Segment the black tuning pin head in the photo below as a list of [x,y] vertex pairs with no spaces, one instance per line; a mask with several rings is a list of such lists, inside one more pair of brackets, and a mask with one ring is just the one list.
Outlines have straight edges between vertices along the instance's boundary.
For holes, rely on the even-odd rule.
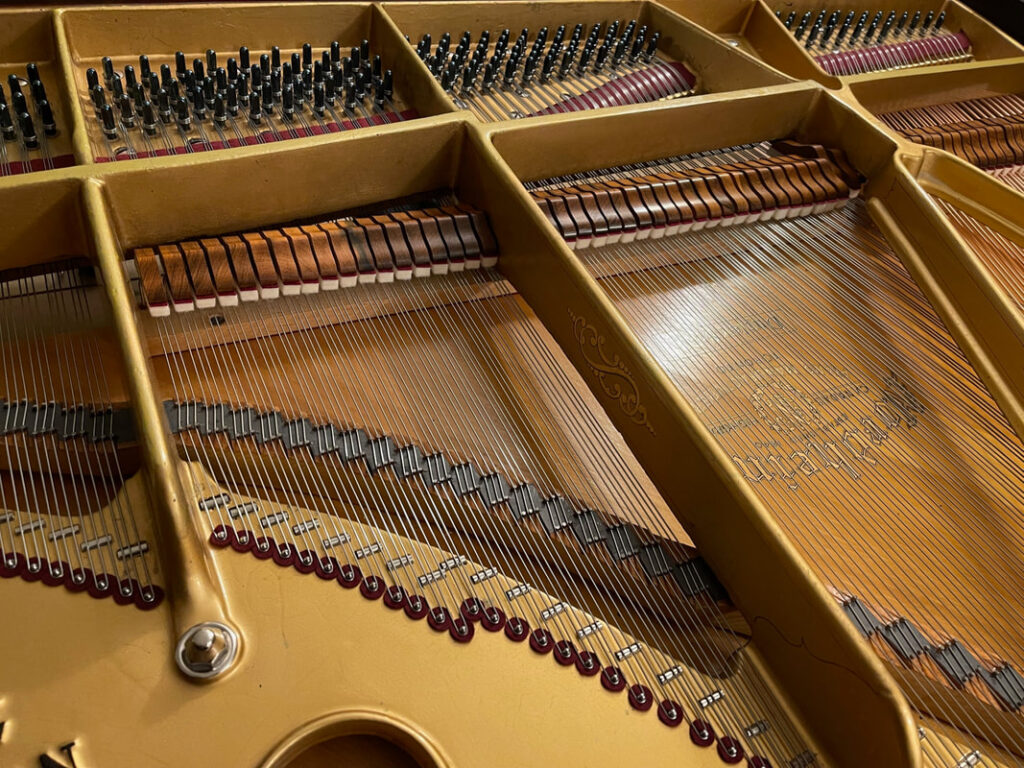
[[16,94],[22,94],[21,79],[15,74],[10,74],[8,77],[8,85],[12,95],[12,97]]
[[105,136],[109,139],[117,139],[116,119],[110,104],[105,104],[100,111],[101,126]]
[[896,28],[897,32],[902,32],[909,18],[909,11],[904,11],[900,17],[896,24]]
[[171,122],[172,116],[172,112],[170,96],[166,89],[161,88],[157,92],[157,102],[159,115],[162,122],[166,124]]
[[135,68],[131,65],[126,65],[124,72],[124,78],[126,91],[130,93],[134,93],[136,88],[137,81]]
[[121,94],[117,99],[117,103],[120,113],[122,123],[127,127],[132,127],[135,123],[135,114],[130,99],[127,94]]
[[148,82],[150,78],[151,69],[148,56],[144,55],[139,55],[139,72],[140,80],[144,83]]
[[237,115],[239,111],[238,94],[237,89],[235,84],[229,84],[226,93],[227,112],[233,117]]
[[241,70],[248,70],[251,65],[250,60],[250,52],[247,46],[241,46],[239,49],[238,63]]
[[292,52],[290,59],[290,67],[293,75],[299,74],[303,69],[303,64],[301,55],[297,52]]
[[237,58],[229,57],[227,61],[227,79],[233,83],[238,80],[239,68]]
[[46,100],[42,100],[37,104],[44,131],[48,136],[53,136],[57,134],[57,127],[50,103]]
[[36,149],[39,145],[38,138],[35,131],[34,123],[30,114],[26,111],[19,114],[19,124],[21,131],[23,141],[27,149]]
[[177,101],[176,107],[177,109],[176,121],[181,130],[188,132],[191,127],[191,119],[189,107],[187,99],[182,98]]
[[114,68],[112,59],[109,57],[103,57],[101,62],[104,78],[108,83],[112,78],[114,74]]
[[262,113],[260,93],[254,89],[249,98],[249,119],[255,124],[259,124],[262,120]]
[[203,87],[202,91],[203,95],[203,100],[207,107],[212,107],[215,98],[218,92],[214,79],[210,77],[206,77],[203,82]]
[[93,67],[86,70],[87,87],[90,92],[95,86],[99,85],[99,76],[97,72]]
[[308,41],[302,45],[302,65],[304,69],[312,67],[312,46]]
[[391,69],[389,69],[384,71],[382,78],[380,90],[386,100],[391,101],[394,96],[394,86],[393,73]]
[[327,104],[333,106],[335,102],[335,92],[336,86],[333,71],[328,70],[324,74],[322,85],[325,93],[325,99]]
[[157,133],[157,120],[152,101],[145,100],[142,105],[142,128],[146,134],[152,136]]
[[[160,79],[158,74],[151,71],[150,73],[148,87],[151,95],[157,91],[162,87],[167,87],[161,85]],[[171,82],[177,83],[177,81],[173,80]]]
[[293,80],[295,71],[294,71],[290,62],[285,62],[282,67],[281,74],[282,82],[287,83]]
[[227,112],[225,98],[218,94],[215,98],[213,112],[213,119],[216,124],[223,125],[227,122]]
[[271,49],[271,69],[281,69],[281,52],[279,46],[273,46]]
[[263,111],[267,114],[273,114],[274,110],[274,96],[272,87],[270,82],[264,80],[262,84],[261,93],[263,105]]
[[275,98],[279,98],[282,91],[282,68],[272,68],[270,75],[269,84],[271,88],[271,91]]
[[340,63],[341,57],[341,47],[339,41],[332,41],[330,48],[330,59],[332,66]]
[[370,44],[367,39],[363,39],[360,44],[360,51],[362,58],[363,62],[368,62],[370,59]]
[[198,85],[192,92],[192,110],[197,120],[202,120],[206,114],[206,104],[202,87]]
[[305,91],[303,82],[301,78],[295,78],[293,85],[294,102],[298,112],[302,111],[305,98]]
[[113,97],[116,100],[125,93],[123,81],[121,75],[115,72],[112,78],[110,79],[109,84]]
[[[175,69],[178,79],[180,80],[184,79],[185,73],[188,69],[185,56],[182,51],[177,51],[175,54]],[[161,70],[162,71],[166,65],[162,65]]]
[[329,60],[326,64],[318,61],[314,63],[312,75],[312,79],[314,83],[319,84],[323,83],[325,71],[330,72]]
[[0,105],[0,133],[6,141],[14,140],[16,137],[16,133],[11,116],[10,108],[4,103]]
[[30,83],[40,79],[38,68],[38,66],[35,62],[31,62],[26,65],[26,71],[27,79]]
[[205,54],[206,64],[207,71],[214,72],[218,68],[217,53],[212,49],[207,49]]
[[907,29],[908,34],[913,33],[916,28],[920,22],[921,16],[922,15],[920,11],[916,11],[911,20]]
[[[172,75],[172,71],[169,65],[163,63],[160,68],[160,82],[162,86],[166,87],[168,83],[176,80]],[[184,81],[187,69],[183,69],[178,71],[179,80]]]
[[135,103],[135,110],[137,115],[141,117],[142,113],[142,108],[143,102],[147,100],[147,95],[141,83],[137,83],[135,87],[134,91],[131,95]]
[[[106,103],[106,98],[105,91],[102,86],[96,84],[90,91],[90,96],[93,104],[96,110],[101,110]],[[12,101],[13,99],[13,93],[12,95]]]
[[30,87],[34,101],[38,104],[38,103],[47,99],[45,88],[41,80],[36,79],[31,81],[30,82]]
[[946,11],[941,11],[936,18],[933,28],[933,32],[938,32],[941,28],[945,20],[946,15]]
[[920,32],[923,36],[926,33],[932,22],[934,18],[934,11],[929,11],[926,15],[924,20],[921,26]]
[[206,76],[206,69],[203,61],[196,57],[193,61],[193,70],[196,80],[200,82],[204,80]]
[[325,86],[322,81],[314,84],[313,93],[313,110],[318,116],[322,116],[325,112],[326,96]]
[[354,80],[347,80],[345,86],[345,90],[344,105],[345,109],[351,111],[355,110],[357,103],[356,88]]
[[244,70],[240,70],[238,77],[234,84],[237,94],[238,100],[243,104],[247,103],[249,92],[249,74]]
[[269,80],[271,69],[271,60],[269,54],[261,54],[259,61],[259,69],[261,72],[261,80]]

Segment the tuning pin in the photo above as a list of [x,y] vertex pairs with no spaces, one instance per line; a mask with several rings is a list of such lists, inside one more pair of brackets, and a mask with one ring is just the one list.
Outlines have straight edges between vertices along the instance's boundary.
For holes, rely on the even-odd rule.
[[330,47],[330,59],[332,66],[340,63],[341,55],[341,47],[339,41],[332,41]]
[[480,92],[485,93],[494,87],[495,81],[495,62],[493,61],[487,61],[483,67],[483,78],[480,82]]
[[30,81],[30,87],[34,101],[38,104],[41,101],[47,100],[45,88],[41,80],[37,79]]
[[926,15],[920,29],[920,33],[922,36],[925,35],[932,22],[934,18],[934,11],[929,11]]
[[[149,76],[148,89],[151,96],[162,87],[160,81],[159,75],[155,72],[151,71]],[[177,80],[172,80],[175,84],[177,84]]]
[[850,38],[850,44],[853,45],[859,37],[869,17],[869,12],[864,11],[858,19]]
[[319,116],[323,116],[325,112],[326,92],[323,82],[315,83],[313,91],[313,111]]
[[624,34],[623,37],[619,39],[614,52],[612,60],[612,67],[614,68],[618,67],[624,57],[626,46],[626,38]]
[[99,85],[99,77],[97,71],[93,68],[86,69],[87,88],[91,92],[93,88]]
[[39,145],[38,138],[35,131],[34,123],[30,114],[26,111],[19,114],[19,125],[25,147],[29,149],[36,149]]
[[301,78],[294,78],[293,87],[294,101],[297,111],[302,112],[305,96],[304,84]]
[[598,49],[595,57],[594,68],[594,73],[600,73],[604,66],[610,50],[609,42],[606,40]]
[[[275,100],[280,98],[282,91],[282,68],[272,68],[270,75],[269,84],[273,97]],[[264,93],[264,98],[267,96]]]
[[259,124],[262,120],[262,115],[261,100],[259,91],[254,88],[249,99],[249,119],[255,124]]
[[[101,110],[106,104],[106,97],[105,92],[102,86],[96,84],[90,91],[90,96],[94,106],[97,111]],[[12,92],[12,102],[15,95]]]
[[281,66],[281,52],[279,46],[273,46],[271,49],[271,70],[280,70]]
[[[262,84],[261,90],[264,114],[274,114],[274,96],[273,89],[270,82],[265,80]],[[255,89],[254,87],[253,95],[255,95]]]
[[50,103],[44,99],[37,104],[41,121],[45,134],[49,136],[53,136],[57,134],[57,127]]
[[6,141],[14,140],[16,137],[16,131],[13,124],[10,110],[7,104],[4,103],[0,105],[0,133]]
[[41,79],[39,73],[38,66],[35,62],[31,62],[26,65],[26,80],[31,83]]
[[247,72],[240,69],[239,76],[234,85],[236,89],[238,99],[240,103],[247,104],[249,95],[249,77]]
[[355,84],[353,80],[348,80],[345,85],[344,108],[349,111],[355,111],[357,104],[357,100]]
[[[293,52],[290,57],[290,61],[285,63],[282,68],[288,67],[290,62],[290,69],[293,76],[299,74],[302,70],[302,60],[300,54],[296,52]],[[289,79],[291,75],[284,78]]]
[[12,101],[15,94],[19,94],[23,97],[20,78],[15,74],[10,74],[8,77],[8,84],[12,97]]
[[946,11],[941,11],[936,18],[933,28],[933,32],[938,32],[943,25],[946,15]]
[[191,128],[191,124],[192,120],[189,109],[188,100],[184,98],[177,100],[176,107],[177,112],[176,117],[177,124],[184,132],[188,132]]
[[151,69],[148,55],[140,55],[138,59],[139,65],[139,79],[143,84],[147,84],[150,79]]
[[192,92],[192,111],[197,120],[202,120],[206,115],[207,109],[203,89],[201,86],[195,88]]
[[225,94],[227,111],[232,117],[237,116],[239,111],[238,95],[236,85],[230,83]]
[[[169,65],[163,63],[160,68],[160,85],[166,87],[171,82],[175,82],[175,78],[172,75],[172,71]],[[186,77],[187,69],[179,71],[178,81],[184,82]]]
[[157,131],[157,120],[155,111],[151,101],[145,100],[142,105],[142,113],[141,117],[143,130],[147,135],[152,136],[156,135]]
[[206,77],[203,82],[202,92],[204,103],[207,108],[212,108],[215,99],[218,93],[214,79],[210,77]]
[[166,89],[161,88],[157,92],[157,106],[160,119],[163,123],[168,124],[171,122],[173,115],[171,104],[170,95]]
[[127,127],[132,127],[135,123],[135,116],[130,99],[126,94],[121,94],[117,99],[117,103],[120,113],[122,123]]
[[643,26],[638,32],[631,49],[630,54],[630,61],[636,61],[643,50],[643,46],[646,38],[647,31],[647,27]]
[[237,81],[239,70],[237,59],[233,57],[229,57],[227,61],[227,71],[226,69],[227,80],[232,83]]
[[335,104],[336,92],[337,87],[333,70],[324,73],[323,84],[325,94],[325,98],[327,105],[332,106]]
[[104,79],[108,83],[108,85],[114,74],[114,66],[111,57],[107,56],[108,57],[103,57],[101,61]]
[[142,103],[148,99],[146,92],[141,83],[136,83],[133,93],[130,94],[134,102],[135,114],[140,117],[142,116]]
[[226,124],[227,120],[227,114],[225,98],[224,99],[219,93],[215,98],[213,110],[213,119],[216,124],[222,126]]
[[100,112],[101,127],[105,136],[109,139],[117,139],[116,120],[112,109],[109,104],[104,104]]
[[811,49],[820,31],[820,28],[816,23],[811,29],[807,37],[805,44],[805,49]]
[[907,29],[907,35],[912,34],[915,30],[920,22],[921,18],[921,11],[916,11],[911,20]]
[[110,79],[109,84],[112,94],[113,99],[116,101],[125,93],[122,77],[119,73],[114,73],[113,77]]
[[206,68],[202,59],[195,58],[192,63],[193,65],[192,70],[197,81],[202,82],[206,76]]
[[132,65],[127,65],[124,70],[124,78],[125,90],[129,93],[134,93],[136,89],[137,81],[135,69]]
[[[604,42],[611,44],[610,43],[614,42],[618,34],[618,31],[620,24],[619,20],[615,20],[609,25]],[[564,35],[564,26],[560,28],[560,29]]]
[[[187,65],[185,55],[182,51],[175,51],[175,71],[178,79],[182,81],[188,68]],[[161,65],[161,71],[167,66],[168,65]]]

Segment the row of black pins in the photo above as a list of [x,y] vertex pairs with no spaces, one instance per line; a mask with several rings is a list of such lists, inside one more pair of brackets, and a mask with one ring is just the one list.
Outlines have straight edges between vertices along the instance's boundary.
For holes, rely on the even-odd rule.
[[125,66],[124,75],[115,71],[112,60],[107,56],[102,60],[103,78],[113,98],[114,106],[106,103],[106,92],[95,69],[87,70],[87,84],[105,135],[112,139],[117,137],[117,107],[122,123],[130,129],[139,119],[147,135],[157,134],[159,121],[165,124],[176,122],[185,132],[190,131],[193,117],[202,121],[210,113],[215,123],[224,125],[229,117],[238,116],[241,107],[248,107],[248,118],[256,125],[279,108],[285,119],[291,119],[309,103],[312,111],[321,116],[340,99],[349,111],[372,92],[376,105],[381,106],[393,98],[393,74],[391,70],[382,71],[380,56],[370,59],[368,41],[364,40],[344,58],[337,40],[314,61],[312,45],[307,43],[287,61],[282,61],[280,48],[275,46],[255,64],[247,47],[241,47],[237,58],[229,57],[226,68],[218,66],[217,53],[211,49],[206,52],[205,61],[195,58],[190,69],[182,52],[176,52],[174,73],[168,64],[161,65],[159,74],[151,68],[148,56],[140,55],[138,75],[132,65]]
[[512,87],[522,63],[521,83],[525,88],[536,78],[544,84],[557,72],[557,76],[564,79],[574,70],[580,76],[593,64],[593,71],[599,74],[609,62],[614,69],[628,58],[631,64],[642,58],[649,62],[655,55],[660,35],[656,31],[649,39],[646,25],[637,29],[637,20],[630,20],[619,37],[620,21],[615,21],[608,25],[604,41],[600,43],[601,23],[594,24],[588,36],[583,39],[584,25],[576,24],[566,44],[567,27],[563,24],[555,30],[546,53],[544,49],[548,42],[549,27],[540,29],[528,54],[529,28],[523,28],[510,49],[511,31],[506,28],[498,35],[493,54],[488,58],[491,31],[483,30],[474,49],[470,31],[464,32],[454,51],[449,55],[451,36],[444,32],[432,54],[432,37],[427,33],[416,46],[416,52],[445,89],[452,90],[461,77],[461,91],[465,93],[473,90],[482,73],[480,88],[485,93],[493,87],[500,75],[504,87]]
[[[796,21],[796,12],[790,12],[783,23],[789,29],[793,30],[794,37],[799,41],[807,31],[805,47],[811,49],[819,39],[822,45],[828,43],[834,31],[839,27],[833,44],[838,47],[850,31],[849,45],[855,45],[863,33],[862,45],[874,44],[882,44],[891,32],[897,35],[905,31],[907,36],[917,33],[921,36],[937,33],[941,29],[946,15],[944,10],[937,15],[931,10],[922,18],[922,12],[917,10],[912,17],[906,10],[897,20],[896,10],[891,10],[887,16],[881,11],[876,12],[873,17],[869,11],[863,11],[858,18],[856,11],[849,11],[840,26],[841,11],[834,11],[826,17],[828,10],[821,10],[812,23],[813,11],[805,12],[794,30],[793,26]],[[781,19],[782,11],[776,11],[776,15]]]
[[[10,103],[1,85],[0,89],[0,133],[7,142],[17,139],[17,132],[12,115],[16,116],[22,139],[27,149],[38,149],[39,141],[35,127],[35,123],[22,87],[21,77],[11,73],[8,78],[8,88],[10,92]],[[53,113],[35,63],[29,63],[26,67],[27,80],[35,108],[46,135],[52,136],[58,133]]]

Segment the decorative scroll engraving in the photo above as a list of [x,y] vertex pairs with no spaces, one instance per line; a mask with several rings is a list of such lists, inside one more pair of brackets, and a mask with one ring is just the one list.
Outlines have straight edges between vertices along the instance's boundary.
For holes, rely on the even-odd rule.
[[636,423],[646,428],[652,435],[657,434],[648,420],[646,408],[640,404],[639,390],[630,372],[617,353],[608,354],[604,347],[605,337],[583,317],[568,309],[568,313],[572,321],[573,334],[586,362],[596,376],[603,390],[607,396],[617,401],[622,411]]

